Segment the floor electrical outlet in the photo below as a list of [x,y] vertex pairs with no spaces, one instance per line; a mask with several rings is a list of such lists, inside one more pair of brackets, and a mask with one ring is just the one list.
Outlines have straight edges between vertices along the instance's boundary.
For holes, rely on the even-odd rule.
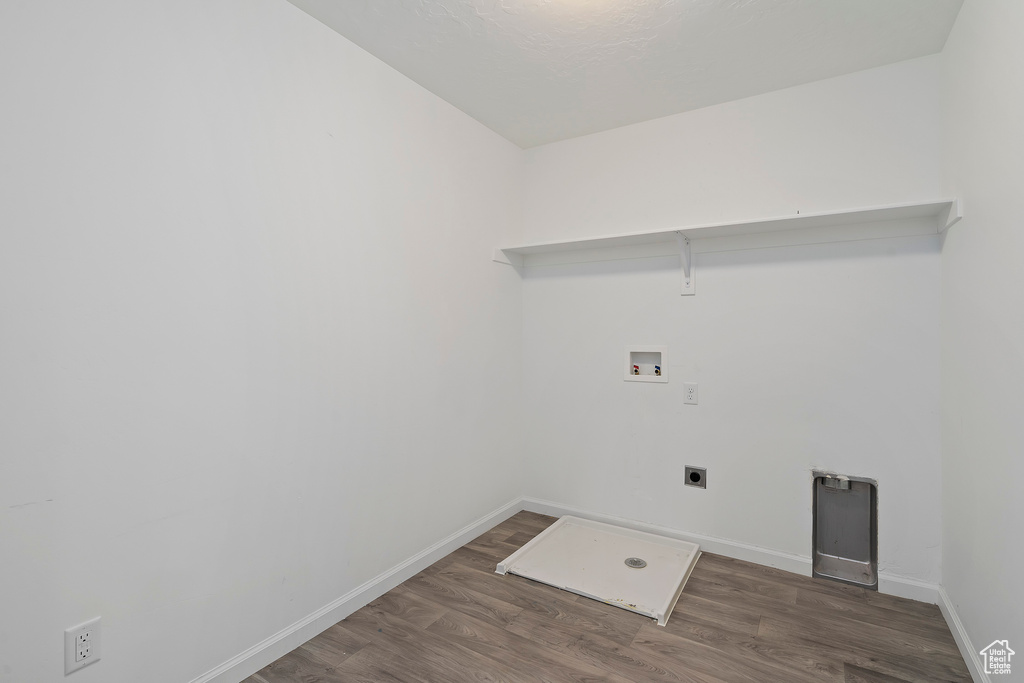
[[684,397],[684,404],[698,405],[698,384],[693,382],[686,382],[684,385],[685,396]]
[[69,674],[90,664],[100,659],[100,618],[97,617],[84,623],[65,631],[65,674]]

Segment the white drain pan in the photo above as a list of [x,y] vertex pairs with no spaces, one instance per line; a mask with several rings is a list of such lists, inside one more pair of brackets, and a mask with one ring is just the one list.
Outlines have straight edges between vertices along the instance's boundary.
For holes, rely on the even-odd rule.
[[[661,627],[665,625],[700,554],[697,544],[565,515],[524,546],[497,565],[497,574],[511,573],[654,618]],[[628,567],[625,561],[630,558],[641,558],[647,565],[640,569]]]

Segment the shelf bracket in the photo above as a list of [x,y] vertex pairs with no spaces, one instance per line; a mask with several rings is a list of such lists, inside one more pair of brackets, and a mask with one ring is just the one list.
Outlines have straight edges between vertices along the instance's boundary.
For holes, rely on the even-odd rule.
[[682,268],[682,280],[681,295],[686,296],[695,294],[695,275],[692,260],[690,241],[688,237],[681,231],[676,231],[675,236],[679,245]]
[[944,214],[945,220],[941,220],[943,216],[940,214],[939,233],[943,233],[963,218],[962,201],[958,198],[951,201],[949,209]]

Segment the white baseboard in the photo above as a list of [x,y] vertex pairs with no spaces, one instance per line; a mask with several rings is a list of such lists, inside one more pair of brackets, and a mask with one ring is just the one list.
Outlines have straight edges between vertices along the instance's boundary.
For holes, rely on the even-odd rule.
[[192,680],[191,683],[237,683],[301,645],[354,612],[473,539],[509,518],[523,509],[521,499],[516,499],[473,522],[394,567],[366,582],[344,595],[211,670]]
[[950,629],[961,654],[975,683],[990,683],[990,676],[984,672],[984,666],[979,652],[972,642],[956,611],[954,604],[944,588],[940,588],[938,605]]
[[[808,576],[812,575],[810,558],[727,539],[706,536],[604,514],[539,499],[524,497],[514,500],[468,525],[298,621],[195,679],[190,683],[237,683],[299,646],[448,554],[522,510],[558,517],[571,515],[700,544],[701,550]],[[989,679],[983,672],[980,661],[945,591],[937,585],[908,578],[880,573],[879,588],[880,592],[939,605],[976,682],[988,683]]]
[[[523,509],[542,514],[559,517],[570,515],[643,531],[699,544],[703,551],[751,562],[806,576],[812,576],[812,558],[787,553],[737,541],[697,534],[595,512],[553,502],[525,497],[522,502]],[[914,579],[880,572],[879,581],[879,592],[934,604],[939,602],[939,585]]]
[[879,592],[886,594],[936,605],[939,604],[939,594],[940,586],[935,583],[927,582],[879,571]]

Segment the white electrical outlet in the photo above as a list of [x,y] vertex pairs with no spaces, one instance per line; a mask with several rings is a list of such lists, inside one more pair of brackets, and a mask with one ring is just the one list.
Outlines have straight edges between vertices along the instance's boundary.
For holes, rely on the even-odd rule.
[[698,384],[693,382],[686,382],[684,385],[684,390],[685,394],[684,399],[685,404],[698,405]]
[[69,674],[90,664],[100,659],[100,618],[97,617],[84,623],[65,631],[65,674]]

